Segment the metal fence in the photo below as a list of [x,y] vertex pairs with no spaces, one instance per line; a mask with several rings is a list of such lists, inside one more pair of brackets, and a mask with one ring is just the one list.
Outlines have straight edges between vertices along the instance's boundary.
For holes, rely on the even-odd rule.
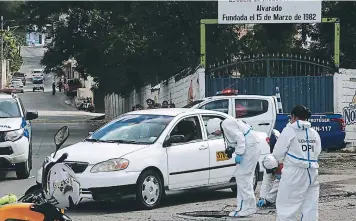
[[320,113],[333,112],[333,77],[335,70],[328,62],[313,58],[287,54],[267,55],[262,54],[237,58],[209,66],[206,77],[206,96],[213,96],[216,92],[228,88],[238,89],[240,94],[275,95],[275,88],[279,86],[284,110],[289,111],[296,104],[302,104],[309,107],[313,113]]
[[206,78],[206,96],[213,96],[218,91],[228,88],[237,89],[239,94],[260,95],[275,95],[275,88],[279,86],[284,111],[288,112],[296,104],[302,104],[310,108],[313,113],[318,113],[333,112],[333,76],[320,76],[316,77],[306,76],[299,76],[295,77],[274,77],[266,78],[268,77],[245,78]]

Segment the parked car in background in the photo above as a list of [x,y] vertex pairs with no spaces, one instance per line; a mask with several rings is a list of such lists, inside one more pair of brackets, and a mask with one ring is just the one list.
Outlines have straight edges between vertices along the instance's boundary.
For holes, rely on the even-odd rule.
[[10,89],[15,89],[14,92],[17,92],[24,93],[24,86],[22,82],[18,81],[13,81],[12,83],[11,81]]
[[34,69],[31,74],[32,74],[32,79],[35,77],[40,77],[44,78],[43,70],[44,71],[43,69]]
[[[185,108],[193,108],[211,110],[222,112],[230,115],[236,118],[242,119],[252,126],[255,130],[265,132],[270,135],[273,129],[277,129],[280,133],[289,121],[290,114],[286,113],[278,113],[277,102],[276,96],[244,95],[238,95],[236,90],[227,89],[223,91],[217,92],[216,96],[209,97],[196,101],[192,104],[185,106]],[[339,149],[344,147],[349,144],[345,142],[345,123],[342,114],[313,114],[309,120],[309,121],[314,129],[320,134],[323,150],[330,149]]]
[[40,90],[44,91],[44,84],[43,77],[33,77],[33,92],[37,91],[35,90]]
[[78,78],[73,78],[75,79],[67,79],[67,81],[64,85],[64,93],[68,96],[76,96],[78,88],[82,88],[82,84]]
[[18,72],[16,72],[12,74],[12,79],[20,79],[22,81],[23,85],[26,85],[26,77],[24,73]]

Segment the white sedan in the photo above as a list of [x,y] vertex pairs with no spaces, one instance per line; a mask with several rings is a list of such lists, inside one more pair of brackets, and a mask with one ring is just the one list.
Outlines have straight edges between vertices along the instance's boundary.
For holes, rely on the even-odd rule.
[[[81,198],[87,198],[97,200],[114,200],[126,195],[135,194],[139,205],[146,209],[151,209],[157,207],[166,191],[181,190],[204,187],[212,187],[218,189],[231,188],[236,191],[234,176],[235,169],[234,156],[229,160],[224,152],[225,146],[222,137],[207,134],[206,125],[208,120],[214,118],[226,119],[232,117],[223,113],[207,110],[178,108],[170,109],[157,109],[134,111],[123,115],[100,128],[83,141],[59,150],[57,156],[68,153],[67,163],[75,172],[81,184]],[[260,148],[262,149],[261,162],[262,156],[270,152],[267,134],[258,131]],[[264,170],[257,164],[255,182],[255,186],[260,175]],[[41,171],[38,171],[37,182],[41,184]]]

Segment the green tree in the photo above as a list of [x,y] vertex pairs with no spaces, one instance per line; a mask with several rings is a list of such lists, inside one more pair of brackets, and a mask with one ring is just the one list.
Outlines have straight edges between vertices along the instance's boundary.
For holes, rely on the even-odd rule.
[[[58,2],[50,6],[43,2],[28,2],[25,8],[28,10],[29,22],[33,24],[42,25],[51,21],[55,23],[56,28],[54,41],[44,56],[43,63],[50,69],[59,65],[68,58],[74,58],[78,63],[78,69],[83,73],[89,74],[97,79],[100,87],[110,92],[125,94],[134,88],[140,87],[146,83],[156,83],[161,80],[167,79],[173,75],[189,67],[195,68],[199,64],[200,48],[200,19],[207,18],[213,18],[217,16],[217,2],[92,2],[88,3],[78,2],[74,3]],[[232,26],[212,26],[208,29],[209,34],[207,46],[208,50],[208,61],[212,61],[216,58],[228,58],[234,53],[240,51],[236,36],[232,31]],[[61,13],[67,15],[67,19],[63,21],[54,21],[53,18],[58,17]]]

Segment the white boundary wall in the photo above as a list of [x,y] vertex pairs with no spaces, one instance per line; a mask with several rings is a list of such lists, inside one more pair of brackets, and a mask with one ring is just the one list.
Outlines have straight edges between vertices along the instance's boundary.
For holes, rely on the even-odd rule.
[[153,87],[149,85],[142,87],[139,91],[133,90],[127,98],[123,98],[113,93],[105,97],[105,114],[106,120],[111,120],[124,113],[131,111],[133,106],[137,104],[141,104],[142,106],[146,107],[146,99],[150,98],[151,99],[155,100],[156,103],[161,103],[165,100],[174,103],[176,107],[182,107],[188,104],[188,100],[189,88],[191,87],[193,91],[193,101],[198,100],[205,97],[205,69],[200,68],[193,74],[188,76],[177,81],[172,77],[168,80],[157,85]]
[[339,74],[334,74],[334,113],[338,113],[343,115],[346,125],[346,135],[345,142],[352,142],[352,146],[356,146],[356,69],[340,69]]

